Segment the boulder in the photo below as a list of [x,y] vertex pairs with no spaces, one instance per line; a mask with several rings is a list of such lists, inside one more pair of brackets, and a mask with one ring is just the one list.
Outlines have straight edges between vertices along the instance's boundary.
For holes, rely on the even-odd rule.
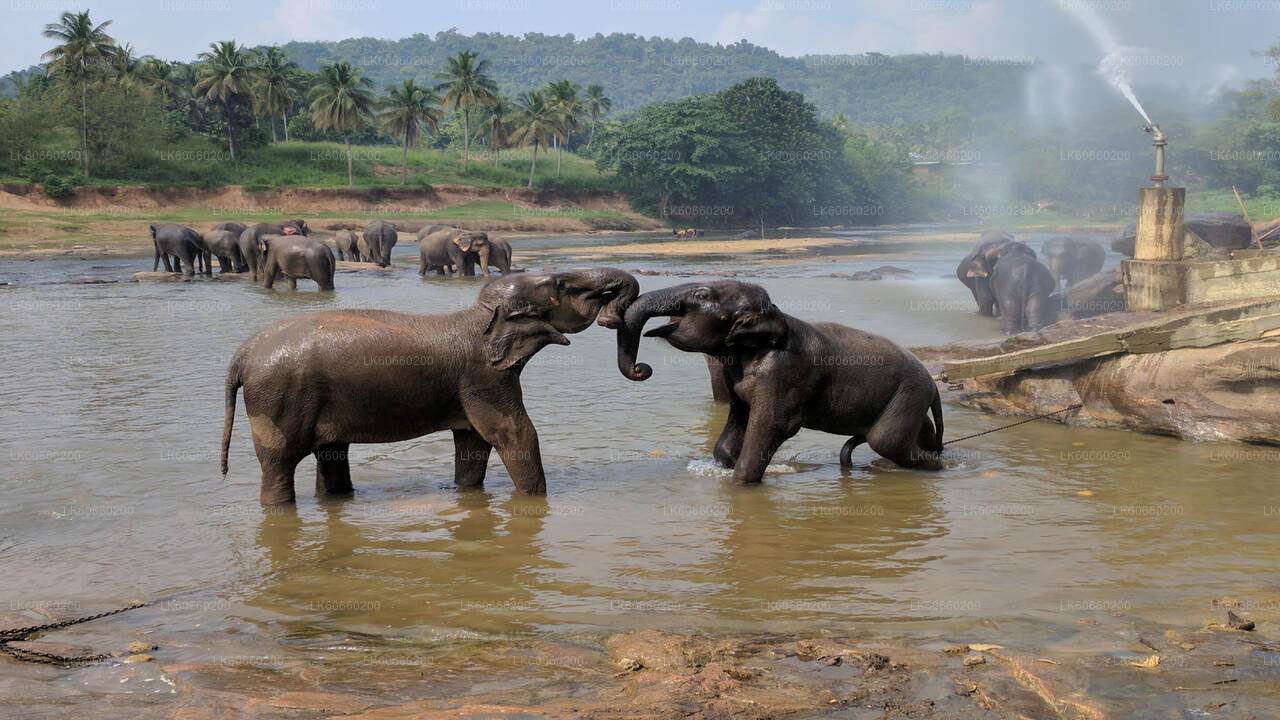
[[1124,290],[1119,267],[1097,273],[1082,280],[1056,295],[1061,302],[1060,306],[1073,319],[1089,318],[1107,313],[1125,311],[1127,307]]
[[744,230],[736,235],[735,239],[741,240],[750,239],[758,239],[760,236],[758,231],[754,230]]
[[[1253,242],[1252,227],[1241,215],[1229,213],[1191,213],[1184,216],[1184,226],[1187,232],[1185,239],[1184,258],[1206,257],[1225,257],[1231,250],[1248,248]],[[1136,241],[1136,223],[1129,223],[1111,243],[1112,250],[1128,257],[1133,258]]]

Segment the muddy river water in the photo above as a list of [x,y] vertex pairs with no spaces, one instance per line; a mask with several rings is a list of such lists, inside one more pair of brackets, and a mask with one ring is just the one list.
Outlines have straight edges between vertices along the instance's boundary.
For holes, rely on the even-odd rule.
[[[1141,655],[1115,636],[1084,638],[1081,629],[1122,616],[1136,623],[1193,627],[1223,618],[1223,597],[1263,620],[1280,605],[1280,507],[1274,496],[1278,451],[1037,422],[951,446],[947,471],[931,474],[896,469],[861,446],[849,471],[836,465],[842,438],[805,430],[781,449],[762,487],[734,487],[709,459],[726,411],[712,402],[702,359],[645,339],[640,355],[655,368],[648,383],[629,382],[615,369],[613,332],[597,327],[541,352],[522,375],[526,404],[539,432],[550,492],[545,499],[517,498],[496,455],[482,493],[452,489],[452,443],[448,433],[390,445],[352,446],[353,499],[320,504],[311,495],[312,461],[299,466],[297,510],[265,513],[257,504],[258,470],[241,404],[226,478],[217,469],[225,366],[238,344],[265,323],[299,313],[352,306],[439,313],[470,304],[479,282],[452,278],[419,280],[412,244],[397,249],[394,273],[340,273],[337,293],[267,291],[246,282],[126,283],[150,258],[5,261],[0,268],[0,416],[0,612],[30,620],[37,609],[79,615],[141,599],[161,598],[160,605],[87,626],[75,638],[88,647],[147,637],[167,662],[197,663],[418,647],[500,638],[552,638],[650,628],[678,632],[836,632],[857,636],[997,638],[1037,649]],[[950,273],[969,244],[929,228],[868,231],[821,255],[584,258],[583,247],[633,241],[635,237],[517,238],[517,263],[535,269],[600,263],[661,273],[639,277],[645,290],[689,280],[680,273],[732,272],[765,286],[783,310],[804,319],[836,321],[888,336],[906,346],[997,336],[997,322],[976,316],[968,293]],[[50,697],[172,690],[163,682],[123,687],[110,665],[59,672],[0,662],[0,695],[32,691]],[[956,439],[1009,421],[947,404],[946,436]],[[856,282],[831,275],[889,264],[913,271],[911,279]],[[77,285],[84,276],[122,282]],[[1100,691],[1123,695],[1123,682]]]

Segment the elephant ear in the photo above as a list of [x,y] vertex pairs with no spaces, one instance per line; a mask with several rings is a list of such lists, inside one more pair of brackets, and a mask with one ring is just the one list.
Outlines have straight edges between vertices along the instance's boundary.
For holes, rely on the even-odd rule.
[[485,331],[487,360],[491,366],[503,370],[522,365],[541,349],[549,344],[569,345],[570,341],[541,316],[531,305],[512,306],[500,305],[494,309],[489,325]]
[[735,321],[726,338],[726,345],[730,347],[738,347],[762,349],[784,347],[789,336],[790,329],[785,316],[776,305],[771,303],[768,309],[762,312],[753,312],[743,313],[736,317]]

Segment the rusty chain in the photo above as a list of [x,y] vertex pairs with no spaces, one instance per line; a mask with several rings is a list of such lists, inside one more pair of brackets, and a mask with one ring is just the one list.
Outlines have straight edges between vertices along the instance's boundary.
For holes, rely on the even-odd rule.
[[39,625],[0,630],[0,652],[21,661],[42,664],[66,666],[98,662],[114,657],[110,654],[67,656],[13,647],[8,643],[28,640],[32,635],[84,623],[118,614],[150,605],[146,602],[140,602],[123,607],[88,616]]

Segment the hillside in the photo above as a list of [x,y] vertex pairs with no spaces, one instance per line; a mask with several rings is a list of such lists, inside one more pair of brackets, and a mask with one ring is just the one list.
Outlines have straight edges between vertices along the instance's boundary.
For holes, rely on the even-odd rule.
[[355,38],[334,42],[291,42],[281,47],[305,69],[315,70],[320,64],[344,59],[362,67],[380,88],[407,78],[431,82],[447,56],[469,48],[490,61],[490,71],[504,93],[512,94],[542,86],[549,77],[566,78],[580,84],[601,83],[614,101],[614,111],[625,112],[653,103],[721,90],[748,77],[775,77],[784,88],[803,92],[825,116],[843,113],[855,122],[925,121],[939,111],[953,107],[976,115],[1019,105],[1027,64],[986,64],[954,55],[858,55],[787,57],[744,41],[727,46],[624,34],[597,35],[580,40],[571,35],[527,34],[519,37],[495,33],[462,34],[446,30],[434,35],[418,34],[399,40]]

